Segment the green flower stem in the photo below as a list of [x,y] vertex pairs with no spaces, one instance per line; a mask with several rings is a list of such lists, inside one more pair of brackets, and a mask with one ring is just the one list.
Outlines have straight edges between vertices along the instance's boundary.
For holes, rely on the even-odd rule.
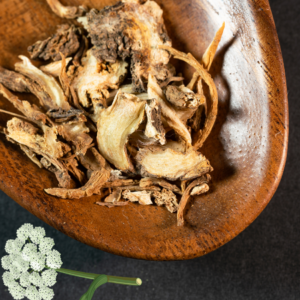
[[[142,280],[139,278],[121,277],[115,276],[105,275],[107,278],[107,282],[118,284],[135,286],[139,286],[142,284]],[[61,269],[56,269],[56,271],[61,273],[77,277],[79,277],[93,280],[101,274],[88,273],[84,272],[83,272],[60,268]]]

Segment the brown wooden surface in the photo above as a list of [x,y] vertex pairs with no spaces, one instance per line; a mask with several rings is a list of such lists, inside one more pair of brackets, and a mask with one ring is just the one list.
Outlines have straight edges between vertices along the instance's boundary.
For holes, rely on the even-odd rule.
[[[233,238],[248,226],[256,218],[269,202],[279,184],[285,164],[288,140],[288,103],[284,68],[279,44],[274,23],[268,2],[264,0],[158,0],[163,9],[167,27],[175,48],[184,51],[189,51],[199,59],[222,23],[226,21],[226,27],[217,57],[212,66],[212,71],[219,93],[219,113],[216,124],[202,151],[207,156],[215,170],[212,174],[213,184],[209,193],[194,200],[186,215],[187,226],[179,229],[176,224],[176,214],[170,214],[165,208],[153,206],[147,207],[134,204],[110,209],[94,205],[98,196],[77,200],[62,200],[45,194],[42,189],[57,185],[56,180],[48,171],[39,169],[22,153],[19,147],[6,141],[4,135],[0,135],[0,188],[24,208],[55,228],[75,239],[99,249],[123,256],[152,260],[168,260],[187,259],[203,255],[221,246]],[[0,5],[0,66],[12,69],[20,54],[27,55],[27,46],[54,33],[56,24],[66,22],[54,15],[43,0],[1,0]],[[87,1],[63,0],[62,4],[85,4],[91,7],[101,8],[116,1],[91,0]],[[182,68],[186,76],[190,76],[192,71],[186,65],[179,63],[178,67]],[[6,100],[0,98],[0,108],[13,110]],[[8,116],[0,114],[0,126],[5,126]],[[28,99],[28,95],[22,94],[20,99]]]

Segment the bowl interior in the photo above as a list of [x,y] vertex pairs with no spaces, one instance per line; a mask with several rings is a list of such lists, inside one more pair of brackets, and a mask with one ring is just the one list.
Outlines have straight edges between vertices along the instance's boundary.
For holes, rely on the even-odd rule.
[[[58,185],[55,177],[50,173],[34,165],[21,151],[18,146],[7,142],[4,135],[0,135],[0,187],[23,207],[57,229],[74,238],[94,247],[120,255],[137,258],[158,260],[187,259],[202,255],[219,247],[234,237],[251,223],[264,208],[271,198],[277,187],[282,174],[286,156],[288,125],[287,101],[284,70],[275,27],[267,1],[254,1],[190,0],[158,0],[163,9],[166,26],[174,47],[182,51],[191,53],[199,60],[224,20],[226,24],[225,32],[211,70],[219,95],[219,112],[216,123],[210,136],[200,151],[210,160],[214,170],[212,174],[213,182],[209,193],[193,199],[186,215],[187,225],[179,229],[176,224],[176,214],[170,214],[165,208],[153,206],[146,207],[132,204],[128,206],[109,209],[95,205],[97,196],[76,200],[62,200],[45,194],[42,189]],[[27,47],[36,41],[44,39],[55,32],[57,24],[68,22],[54,15],[44,1],[34,0],[2,0],[0,4],[0,65],[12,70],[20,54],[27,55]],[[100,1],[94,0],[84,1],[66,0],[60,2],[70,5],[85,4],[99,9],[118,1]],[[183,63],[175,63],[187,77],[191,77],[193,70]],[[4,98],[0,96],[0,108],[17,112]],[[4,126],[10,117],[1,113],[0,126]],[[34,97],[24,94],[17,94],[20,98],[35,101]]]

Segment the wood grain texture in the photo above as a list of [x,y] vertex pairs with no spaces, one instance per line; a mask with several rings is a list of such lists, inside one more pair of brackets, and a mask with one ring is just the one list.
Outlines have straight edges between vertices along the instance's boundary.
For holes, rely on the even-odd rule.
[[[276,190],[282,175],[286,159],[288,139],[288,106],[285,74],[280,47],[270,7],[266,0],[158,0],[163,9],[167,28],[175,48],[192,53],[199,60],[220,26],[225,20],[226,26],[221,45],[211,69],[219,94],[219,114],[212,132],[202,149],[203,154],[209,159],[215,170],[212,174],[213,184],[209,194],[194,199],[186,215],[187,225],[179,229],[176,224],[176,214],[170,214],[165,208],[153,206],[144,207],[134,204],[110,209],[94,205],[97,200],[97,196],[76,200],[62,200],[45,194],[43,189],[56,185],[56,180],[52,174],[37,167],[20,151],[19,147],[6,141],[4,136],[0,134],[0,188],[24,208],[50,225],[71,237],[99,249],[123,256],[151,260],[176,260],[189,259],[209,253],[232,239],[247,227],[258,216],[268,203]],[[0,5],[0,66],[12,69],[20,54],[26,55],[27,46],[54,33],[57,24],[67,22],[54,15],[44,1],[36,0],[1,0]],[[63,0],[62,4],[73,5],[85,4],[90,7],[100,8],[117,1],[79,0]],[[176,62],[186,76],[191,76],[192,70],[183,63]],[[4,98],[0,98],[0,108],[15,111]],[[0,126],[5,126],[8,116],[0,114]],[[23,93],[21,99],[35,99]]]

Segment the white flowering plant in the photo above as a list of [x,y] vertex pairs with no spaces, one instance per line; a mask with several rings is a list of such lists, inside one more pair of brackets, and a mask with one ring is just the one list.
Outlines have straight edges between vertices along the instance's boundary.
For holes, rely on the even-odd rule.
[[5,271],[2,277],[4,285],[8,287],[8,290],[14,299],[22,299],[26,297],[30,300],[51,300],[55,296],[52,287],[56,284],[57,272],[73,276],[85,278],[94,280],[88,290],[79,300],[91,300],[95,290],[103,284],[108,282],[112,283],[128,285],[141,285],[142,281],[138,278],[119,277],[104,275],[94,274],[70,270],[61,268],[62,264],[61,255],[57,250],[53,249],[55,244],[53,238],[45,237],[46,233],[43,227],[35,227],[28,223],[21,226],[17,231],[17,238],[6,241],[5,250],[8,254],[1,258],[1,262],[2,266]]

